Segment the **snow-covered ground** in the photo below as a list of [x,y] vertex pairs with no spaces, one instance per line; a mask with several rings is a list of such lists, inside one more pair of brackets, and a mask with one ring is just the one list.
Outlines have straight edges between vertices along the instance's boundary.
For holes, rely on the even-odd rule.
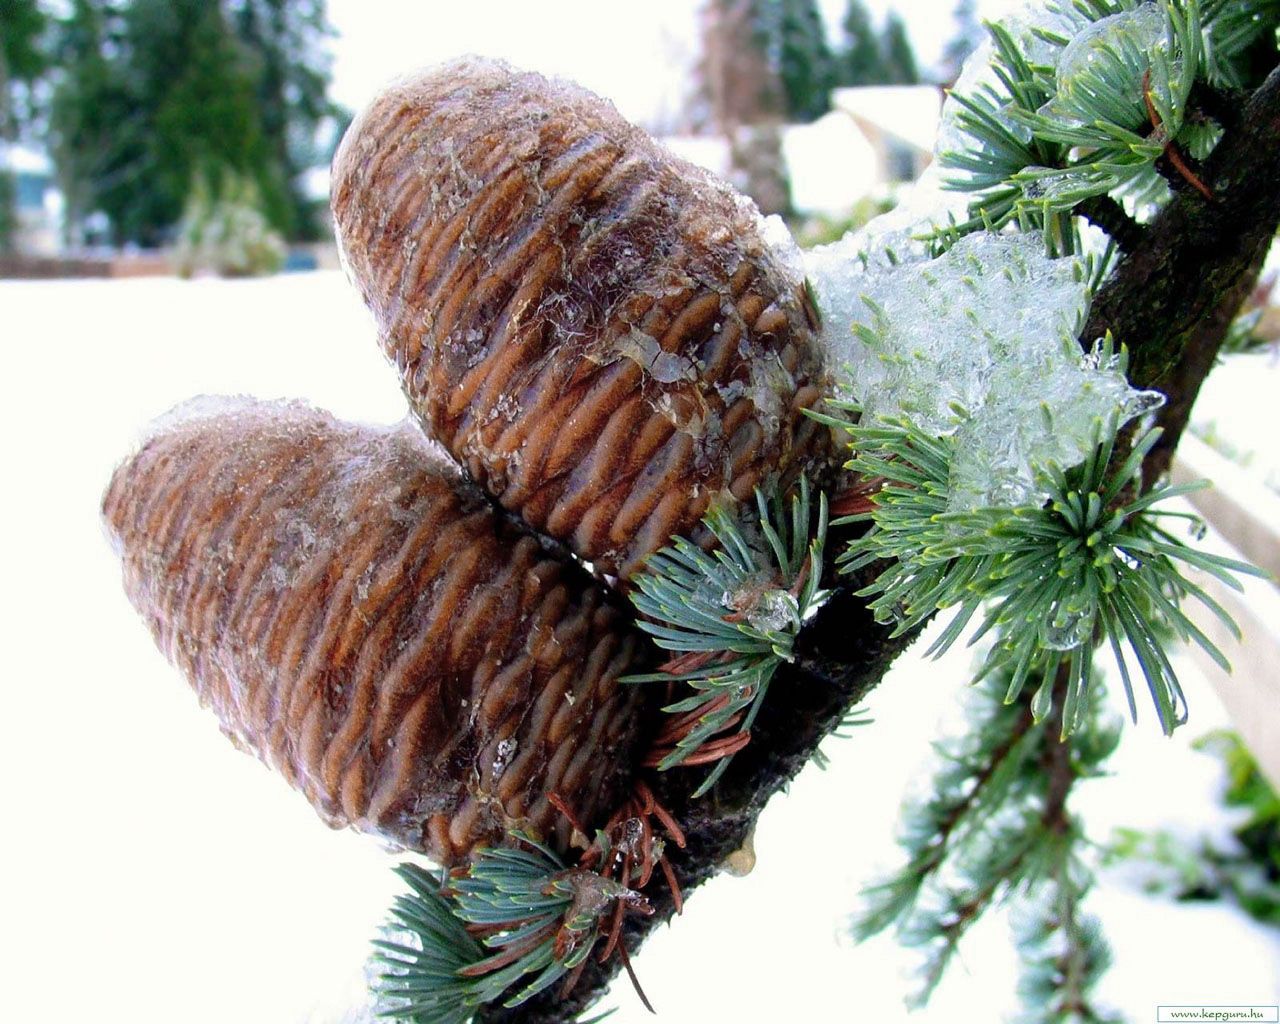
[[[98,498],[113,465],[146,421],[195,392],[303,396],[348,418],[398,419],[403,404],[356,294],[337,273],[249,281],[0,282],[0,335],[4,342],[2,421],[7,485],[4,507],[6,663],[0,760],[8,813],[0,898],[0,1019],[32,1023],[78,1019],[166,1024],[330,1024],[361,1019],[366,945],[397,887],[390,856],[363,837],[326,830],[299,796],[229,744],[155,648],[126,601],[97,521]],[[756,840],[758,867],[747,879],[719,878],[693,897],[683,921],[653,938],[636,966],[664,1022],[721,1021],[998,1021],[1014,1010],[1014,960],[1003,921],[980,925],[928,1010],[908,1016],[901,1003],[912,958],[887,937],[854,947],[844,929],[859,886],[897,861],[893,839],[897,808],[906,787],[923,783],[929,741],[955,702],[966,669],[963,653],[942,664],[905,656],[869,702],[878,723],[828,745],[830,770],[808,769],[762,818]],[[1101,996],[1134,1022],[1155,1020],[1157,1003],[1280,1003],[1280,941],[1225,905],[1185,906],[1149,899],[1112,878],[1093,895],[1117,955]],[[1193,722],[1173,741],[1161,739],[1149,714],[1126,735],[1111,778],[1092,782],[1083,796],[1094,832],[1104,838],[1116,824],[1222,833],[1229,824],[1216,803],[1216,762],[1189,750],[1186,740],[1223,721],[1208,683],[1186,667]],[[624,982],[605,1005],[620,1005],[617,1024],[649,1020]],[[1279,435],[1275,402],[1268,397],[1267,415],[1271,439]]]

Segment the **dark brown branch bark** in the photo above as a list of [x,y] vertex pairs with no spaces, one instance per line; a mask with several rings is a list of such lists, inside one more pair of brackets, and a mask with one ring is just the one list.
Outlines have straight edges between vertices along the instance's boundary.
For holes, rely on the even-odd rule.
[[1145,231],[1145,227],[1132,219],[1120,203],[1108,195],[1094,196],[1080,204],[1076,212],[1095,226],[1106,232],[1115,242],[1120,251],[1126,253],[1132,252],[1141,245]]
[[[1280,217],[1280,70],[1249,101],[1238,129],[1228,133],[1206,165],[1206,177],[1219,198],[1210,204],[1197,194],[1179,195],[1146,230],[1097,297],[1083,338],[1092,339],[1110,330],[1132,351],[1131,376],[1139,386],[1159,388],[1170,397],[1161,414],[1167,435],[1153,458],[1153,474],[1163,472],[1203,379],[1211,366],[1235,311],[1251,288]],[[672,863],[685,894],[718,872],[727,857],[745,844],[765,803],[811,759],[813,752],[852,706],[870,691],[913,637],[889,638],[888,629],[875,623],[863,602],[845,585],[799,639],[797,662],[777,674],[748,747],[737,757],[713,793],[700,800],[689,799],[699,773],[674,771],[659,774],[654,792],[684,826],[690,843],[685,851],[673,851]],[[516,1009],[488,1008],[476,1017],[483,1024],[564,1024],[596,999],[621,966],[616,958],[604,965],[592,963],[569,998],[560,1002],[554,989]],[[657,911],[651,918],[629,920],[624,935],[628,950],[636,951],[650,931],[669,920],[674,910],[669,895],[659,887],[652,895]]]
[[1070,679],[1070,666],[1064,662],[1059,668],[1054,682],[1051,712],[1045,721],[1044,740],[1041,762],[1047,784],[1042,822],[1046,830],[1063,835],[1070,827],[1070,819],[1067,810],[1068,797],[1078,777],[1073,762],[1070,741],[1063,738],[1063,722]]

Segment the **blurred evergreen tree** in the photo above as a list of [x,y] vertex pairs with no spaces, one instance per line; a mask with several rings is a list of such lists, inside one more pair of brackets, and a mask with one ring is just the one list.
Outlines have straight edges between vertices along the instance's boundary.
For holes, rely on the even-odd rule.
[[[48,19],[33,0],[0,0],[0,143],[9,144],[20,138],[22,127],[33,117],[32,86],[47,68],[47,61],[39,43]],[[15,222],[16,183],[12,170],[5,162],[0,162],[0,252],[6,252],[11,247]]]
[[771,58],[776,65],[784,95],[787,114],[790,120],[811,121],[830,110],[830,92],[835,83],[835,62],[816,0],[773,0],[765,5],[764,13],[769,22],[767,33],[770,40]]
[[47,58],[41,46],[41,39],[48,20],[35,0],[0,0],[0,135],[7,140],[18,138],[23,123],[30,121],[33,114],[31,88],[47,69]]
[[891,80],[878,34],[869,13],[862,0],[849,0],[842,24],[847,43],[838,61],[837,86],[856,86],[885,84]]
[[953,12],[953,19],[956,25],[956,30],[944,49],[942,60],[942,84],[951,85],[956,81],[965,60],[981,43],[985,37],[984,29],[977,15],[977,0],[958,0]]
[[842,23],[847,45],[833,52],[816,0],[759,0],[754,9],[760,43],[781,88],[784,110],[789,120],[805,122],[815,120],[831,108],[831,90],[838,86],[917,84],[921,77],[904,21],[896,12],[891,12],[881,33],[861,0],[850,0]]
[[59,24],[53,55],[61,71],[50,102],[49,125],[52,154],[65,203],[64,228],[67,243],[78,243],[83,220],[96,209],[100,184],[112,171],[116,127],[129,117],[129,100],[122,77],[106,58],[107,50],[120,47],[120,16],[102,0],[72,0],[71,8]]
[[228,168],[257,182],[268,218],[274,226],[289,228],[289,205],[283,170],[272,159],[257,102],[251,61],[230,31],[221,6],[197,0],[136,0],[125,13],[127,66],[124,73],[132,79],[138,117],[127,140],[145,183],[121,179],[102,196],[108,213],[126,237],[154,245],[179,218],[197,173],[215,177]]
[[327,43],[334,33],[327,17],[325,0],[242,0],[231,15],[236,35],[253,56],[256,99],[263,129],[274,160],[283,173],[287,189],[288,220],[276,224],[294,237],[315,239],[320,230],[314,202],[303,191],[298,177],[308,168],[326,162],[330,156],[320,139],[323,129],[347,116],[328,97],[331,61]]
[[883,36],[883,58],[888,84],[914,85],[920,83],[920,74],[904,22],[896,11],[891,11],[888,17]]
[[236,4],[186,0],[133,0],[123,5],[101,0],[73,0],[56,33],[59,74],[54,85],[50,124],[55,159],[66,195],[72,231],[89,213],[100,210],[109,216],[113,241],[155,245],[169,238],[198,179],[217,192],[222,177],[235,174],[252,182],[269,223],[288,237],[313,237],[317,226],[298,177],[316,158],[312,148],[322,122],[336,112],[327,99],[329,71],[324,42],[330,32],[321,0],[242,0]]

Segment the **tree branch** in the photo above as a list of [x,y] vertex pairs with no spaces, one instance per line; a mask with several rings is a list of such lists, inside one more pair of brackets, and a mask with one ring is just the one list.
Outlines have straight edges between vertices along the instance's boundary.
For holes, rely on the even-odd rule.
[[1115,242],[1122,253],[1132,252],[1141,245],[1145,232],[1144,226],[1135,221],[1125,210],[1123,206],[1109,195],[1101,195],[1092,197],[1078,205],[1075,212],[1082,216],[1092,224],[1106,232]]
[[[849,708],[863,698],[882,678],[894,658],[914,639],[914,635],[889,639],[890,627],[875,623],[864,603],[847,584],[835,594],[797,641],[797,662],[779,668],[753,731],[751,743],[735,758],[713,792],[698,800],[690,799],[702,775],[696,771],[667,771],[650,780],[656,796],[680,821],[689,842],[684,852],[670,847],[671,862],[687,900],[690,891],[719,872],[727,857],[745,845],[766,802],[808,763],[819,743],[836,728]],[[486,1007],[475,1019],[483,1024],[556,1024],[570,1020],[597,998],[621,966],[616,957],[603,966],[592,961],[569,998],[558,1000],[554,988],[517,1008]],[[674,910],[669,893],[658,883],[648,894],[657,911],[651,918],[629,918],[623,932],[627,948],[634,952],[654,928],[670,920]]]
[[[1161,388],[1170,398],[1161,415],[1167,432],[1152,459],[1154,475],[1163,472],[1202,381],[1211,366],[1234,313],[1251,288],[1280,217],[1280,72],[1274,73],[1248,103],[1238,129],[1227,133],[1205,168],[1219,201],[1211,204],[1196,194],[1178,195],[1145,231],[1097,297],[1084,336],[1089,342],[1109,329],[1132,350],[1132,380],[1140,386]],[[847,710],[873,688],[915,635],[889,639],[890,628],[877,623],[846,581],[797,641],[797,662],[778,671],[748,745],[736,758],[713,792],[701,800],[690,799],[699,773],[678,770],[659,774],[653,790],[686,830],[688,849],[672,851],[672,864],[685,894],[718,872],[727,857],[745,844],[763,807],[811,758],[819,743],[839,724]],[[621,965],[616,957],[604,966],[592,961],[571,996],[561,1001],[553,989],[512,1010],[491,1005],[476,1016],[478,1024],[564,1024],[597,999]],[[633,954],[651,931],[671,918],[674,909],[669,894],[659,888],[650,895],[657,911],[652,917],[629,920],[623,935]]]
[[1214,363],[1232,320],[1252,289],[1280,222],[1280,69],[1276,69],[1245,105],[1238,127],[1226,134],[1204,166],[1205,180],[1217,197],[1212,203],[1193,190],[1181,190],[1146,229],[1141,240],[1097,294],[1081,341],[1089,344],[1108,330],[1131,351],[1130,376],[1136,386],[1161,390],[1169,399],[1157,416],[1165,433],[1144,466],[1144,490],[1165,473],[1202,383]]

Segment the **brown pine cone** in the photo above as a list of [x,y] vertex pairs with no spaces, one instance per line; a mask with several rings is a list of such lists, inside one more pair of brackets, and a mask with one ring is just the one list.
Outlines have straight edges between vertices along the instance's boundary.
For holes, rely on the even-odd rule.
[[104,498],[103,515],[122,564],[126,590],[165,653],[178,665],[232,740],[280,771],[334,828],[349,824],[453,865],[479,843],[501,841],[508,826],[530,826],[567,842],[567,823],[546,799],[553,790],[587,823],[601,820],[626,797],[637,738],[641,689],[617,682],[641,658],[642,644],[596,583],[575,566],[565,567],[524,530],[506,521],[413,424],[381,429],[344,424],[303,404],[201,399],[175,412],[116,472]]
[[382,344],[418,417],[488,492],[538,530],[562,540],[605,573],[627,577],[673,534],[689,534],[716,497],[747,498],[755,485],[829,449],[827,431],[800,413],[819,399],[822,369],[814,336],[815,318],[801,282],[765,243],[756,206],[704,171],[674,157],[599,98],[578,87],[471,57],[391,86],[352,124],[334,161],[332,203],[345,262],[378,321]]

